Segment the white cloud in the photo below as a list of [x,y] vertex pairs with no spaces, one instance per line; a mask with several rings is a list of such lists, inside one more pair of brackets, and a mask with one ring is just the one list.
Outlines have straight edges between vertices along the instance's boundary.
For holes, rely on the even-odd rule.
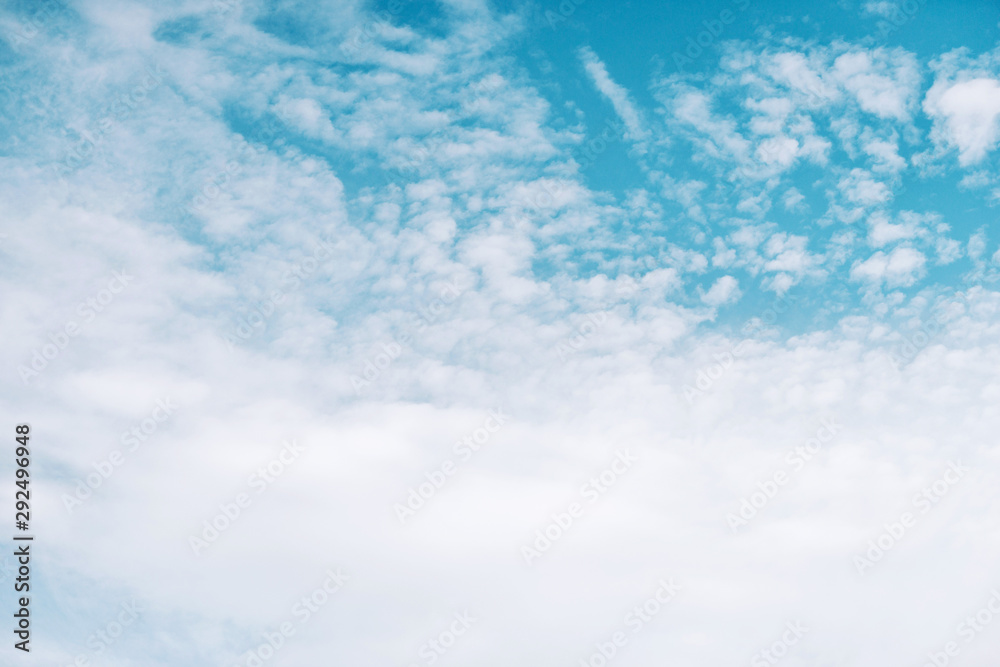
[[793,187],[788,189],[782,199],[785,209],[789,211],[802,211],[807,209],[807,207],[804,203],[805,197],[797,188]]
[[918,250],[908,247],[898,247],[887,255],[880,250],[866,260],[857,262],[851,268],[851,280],[868,282],[877,285],[884,283],[890,287],[912,285],[922,276],[926,262],[926,257]]
[[893,13],[894,10],[898,10],[896,4],[887,0],[867,0],[864,5],[864,10],[866,13],[873,14],[884,17],[890,17]]
[[764,247],[764,253],[769,258],[764,266],[765,270],[781,272],[801,277],[806,274],[818,272],[822,261],[821,257],[811,254],[807,251],[808,237],[800,235],[791,235],[783,232],[771,236],[767,241]]
[[595,86],[611,103],[616,112],[625,124],[628,131],[628,139],[634,142],[641,143],[647,140],[651,134],[646,128],[641,113],[631,100],[627,90],[612,80],[605,65],[589,47],[582,47],[578,54],[586,70]]
[[949,264],[959,259],[963,255],[962,246],[958,240],[942,237],[938,237],[935,241],[934,248],[937,258],[937,264]]
[[915,238],[919,232],[915,221],[904,221],[899,224],[895,224],[889,221],[888,216],[881,211],[872,215],[868,220],[869,228],[868,240],[870,245],[877,248],[902,240]]
[[977,78],[951,84],[939,79],[928,93],[924,102],[924,110],[935,122],[935,128],[947,144],[958,149],[960,165],[967,166],[981,162],[990,151],[994,149],[999,137],[997,120],[1000,115],[1000,82],[992,78]]
[[967,250],[968,254],[973,260],[977,260],[982,257],[987,247],[987,237],[984,229],[980,229],[969,237],[967,244]]
[[870,172],[860,168],[853,168],[848,175],[840,179],[838,186],[841,191],[849,202],[866,206],[871,206],[887,202],[892,196],[890,189],[885,183],[875,180]]
[[752,132],[759,134],[773,135],[778,134],[782,131],[789,116],[794,109],[793,103],[790,99],[779,97],[772,97],[761,100],[747,99],[746,106],[750,109],[760,113],[751,118],[749,125]]
[[894,173],[905,169],[907,161],[898,154],[898,145],[894,142],[873,138],[863,145],[863,151],[874,159],[875,163],[873,167],[873,171]]
[[892,118],[904,121],[910,117],[910,108],[914,102],[920,79],[919,69],[914,55],[901,50],[889,52],[882,49],[877,49],[872,52],[862,51],[852,51],[838,56],[834,62],[833,75],[857,99],[861,109],[884,118]]
[[737,257],[737,253],[735,249],[727,247],[723,239],[716,237],[713,241],[713,245],[715,252],[712,258],[712,266],[718,268],[727,268],[735,263]]
[[758,160],[767,165],[774,164],[784,167],[790,166],[795,159],[799,149],[799,143],[794,138],[786,137],[775,137],[766,139],[759,144],[756,150],[756,156]]
[[785,51],[773,55],[766,59],[763,65],[768,74],[776,80],[788,86],[800,96],[804,98],[806,103],[810,105],[828,104],[839,95],[837,88],[826,80],[815,65],[810,63],[804,54],[791,51]]
[[711,306],[718,306],[734,302],[740,297],[739,283],[737,279],[732,276],[727,275],[719,278],[714,282],[709,290],[701,296],[701,300],[705,303]]
[[709,96],[699,91],[681,88],[675,99],[675,115],[677,120],[698,131],[698,143],[708,156],[729,159],[739,163],[744,162],[749,155],[750,143],[738,132],[736,123],[729,119],[716,117],[711,111],[711,100]]
[[[810,635],[811,651],[850,663],[843,646],[877,664],[893,664],[921,637],[936,636],[996,569],[996,456],[988,446],[997,430],[998,295],[980,288],[897,370],[885,358],[923,329],[933,296],[877,295],[870,285],[910,285],[925,268],[925,247],[953,254],[946,228],[899,215],[897,227],[868,226],[883,249],[860,262],[864,225],[816,231],[784,231],[768,217],[771,200],[802,203],[789,174],[835,113],[891,124],[836,88],[826,51],[775,58],[788,89],[751,67],[744,85],[658,87],[670,130],[692,138],[697,159],[662,169],[624,203],[574,177],[570,156],[578,138],[529,81],[513,76],[502,41],[520,18],[493,17],[481,2],[454,2],[432,35],[383,26],[368,52],[337,56],[340,37],[370,20],[359,3],[274,5],[274,16],[248,2],[228,16],[209,15],[212,39],[167,47],[148,36],[154,25],[182,10],[165,4],[129,11],[119,30],[171,68],[174,79],[100,144],[93,160],[59,180],[37,166],[66,148],[52,118],[95,115],[115,95],[95,79],[128,82],[132,65],[112,40],[40,39],[38,55],[56,63],[49,121],[11,107],[30,141],[11,145],[5,155],[0,275],[5,368],[29,362],[115,269],[135,267],[136,281],[58,353],[29,387],[7,386],[7,412],[39,429],[37,506],[46,528],[46,586],[32,604],[65,610],[57,637],[38,646],[44,664],[71,664],[120,597],[142,600],[149,616],[105,658],[160,667],[237,661],[334,567],[352,578],[276,658],[290,664],[407,664],[465,608],[481,619],[447,658],[458,664],[574,664],[668,576],[683,584],[682,594],[636,643],[635,664],[740,665],[788,619],[789,608],[832,631]],[[852,559],[950,459],[969,457],[976,472],[877,565],[875,584],[852,571]],[[176,414],[72,515],[60,502],[164,392],[181,405]],[[529,568],[518,553],[621,449],[630,448],[640,461],[605,494]],[[307,449],[199,558],[187,545],[290,437]],[[833,415],[845,428],[737,535],[725,519]],[[797,186],[858,204],[835,215],[857,220],[887,201],[887,185],[852,163],[838,163]],[[514,417],[451,475],[405,526],[393,511],[499,406]],[[821,294],[822,322],[787,338],[811,313],[809,300],[756,305],[740,295],[758,286],[790,296],[797,281],[838,271],[864,283],[865,306],[854,309],[842,283]],[[768,170],[726,180],[768,139],[799,144]],[[736,303],[730,315],[767,322],[766,328],[726,337],[710,306]],[[255,125],[279,110],[279,136],[251,140]],[[691,286],[710,266],[726,272],[705,292]],[[186,207],[208,180],[212,201],[193,214]],[[754,117],[742,103],[756,87],[767,102]],[[703,376],[713,383],[690,403],[683,391]],[[289,25],[304,32],[305,46],[276,34]],[[226,344],[244,319],[253,335]],[[916,587],[910,573],[946,573]],[[115,11],[101,10],[102,25],[114,26]],[[865,104],[883,103],[876,85]],[[944,611],[927,614],[928,596]]]
[[315,99],[281,99],[276,108],[277,112],[305,135],[317,138],[322,138],[333,143],[339,140],[338,133],[331,122],[329,117]]

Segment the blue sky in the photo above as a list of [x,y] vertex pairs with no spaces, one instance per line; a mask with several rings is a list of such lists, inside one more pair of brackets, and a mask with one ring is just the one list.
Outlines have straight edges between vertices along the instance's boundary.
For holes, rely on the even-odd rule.
[[[625,632],[611,665],[761,665],[765,649],[789,666],[923,664],[953,640],[966,667],[992,664],[1000,644],[996,623],[967,637],[963,619],[986,606],[996,585],[1000,292],[1000,240],[994,217],[1000,194],[1000,6],[986,1],[703,2],[279,2],[187,0],[166,5],[129,0],[8,3],[0,12],[0,256],[4,424],[31,423],[37,537],[34,656],[2,646],[3,664],[236,665],[597,665],[601,648]],[[97,639],[133,606],[139,613],[112,643]],[[0,557],[0,605],[12,606],[8,571]],[[635,629],[633,609],[659,610]],[[0,484],[4,507],[14,502],[11,483]]]

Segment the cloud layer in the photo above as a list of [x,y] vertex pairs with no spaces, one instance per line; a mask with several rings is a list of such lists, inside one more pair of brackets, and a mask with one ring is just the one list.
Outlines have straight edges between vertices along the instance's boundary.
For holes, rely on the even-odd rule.
[[[998,335],[997,242],[978,212],[996,200],[998,52],[919,53],[900,46],[760,33],[720,41],[710,75],[672,73],[650,65],[647,90],[629,90],[597,45],[568,48],[561,80],[519,52],[521,40],[559,40],[531,23],[529,12],[458,1],[430,6],[227,2],[176,4],[82,3],[47,12],[4,10],[7,108],[2,272],[6,422],[32,424],[39,543],[37,654],[50,664],[239,665],[264,664],[597,664],[610,648],[622,665],[746,665],[785,641],[786,665],[914,665],[956,640],[965,665],[988,665],[1000,644],[993,625],[966,637],[958,626],[988,602],[996,585]],[[107,642],[123,608],[136,619]]]

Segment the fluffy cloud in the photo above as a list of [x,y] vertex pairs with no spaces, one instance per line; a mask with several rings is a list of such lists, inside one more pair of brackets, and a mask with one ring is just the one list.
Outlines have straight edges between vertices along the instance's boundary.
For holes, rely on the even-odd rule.
[[912,285],[922,273],[927,259],[922,253],[915,249],[907,247],[899,247],[887,254],[881,251],[877,252],[867,259],[856,263],[851,269],[851,279],[863,281],[877,285],[884,282],[888,287]]
[[701,296],[703,302],[712,306],[717,306],[732,302],[739,298],[740,294],[738,280],[731,276],[726,275],[719,278],[714,282],[709,290]]
[[981,162],[996,145],[998,138],[998,118],[1000,114],[1000,82],[992,78],[977,78],[948,85],[942,82],[935,83],[924,102],[925,111],[940,124],[939,128],[948,144],[959,151],[959,164],[966,166]]
[[901,50],[888,52],[877,48],[873,53],[862,51],[852,51],[838,56],[833,64],[833,77],[850,93],[855,96],[861,109],[884,118],[907,119],[915,102],[920,76],[916,58],[911,54]]
[[850,203],[866,206],[871,206],[887,202],[891,197],[891,189],[885,183],[875,180],[870,172],[860,168],[853,168],[850,173],[839,181],[838,186],[845,197]]
[[[40,660],[50,665],[97,659],[87,641],[135,597],[143,616],[102,658],[150,665],[239,664],[286,620],[295,627],[272,664],[410,664],[463,613],[476,619],[446,656],[457,664],[578,663],[624,626],[634,664],[740,664],[777,639],[790,619],[811,628],[802,658],[881,665],[926,652],[915,640],[953,629],[996,572],[997,378],[1000,297],[985,285],[967,289],[921,276],[961,248],[940,215],[891,208],[912,147],[912,59],[893,51],[796,43],[722,44],[723,66],[712,79],[655,77],[651,110],[614,82],[594,53],[574,54],[634,134],[675,152],[650,156],[622,193],[590,185],[621,169],[616,161],[579,174],[580,115],[509,57],[524,20],[472,1],[435,6],[431,26],[407,27],[393,4],[371,15],[361,2],[80,6],[62,30],[40,35],[9,67],[21,104],[11,105],[0,235],[5,411],[35,429],[34,498],[46,545],[36,606]],[[971,469],[872,569],[858,572],[857,557],[955,460]],[[638,635],[622,624],[671,577],[682,590]],[[302,624],[294,610],[340,568],[348,581]],[[177,407],[150,432],[142,427],[166,398]],[[967,253],[983,265],[994,249],[978,235]],[[132,94],[157,63],[163,82],[139,96]],[[795,474],[757,508],[778,471]],[[116,272],[134,276],[120,293],[107,288]],[[822,426],[835,436],[805,459]],[[124,462],[102,477],[113,451],[126,449]],[[574,502],[584,511],[562,529]],[[70,513],[64,501],[90,491]],[[282,460],[292,439],[303,450]],[[127,450],[136,428],[146,439]],[[195,554],[192,535],[209,542]]]

